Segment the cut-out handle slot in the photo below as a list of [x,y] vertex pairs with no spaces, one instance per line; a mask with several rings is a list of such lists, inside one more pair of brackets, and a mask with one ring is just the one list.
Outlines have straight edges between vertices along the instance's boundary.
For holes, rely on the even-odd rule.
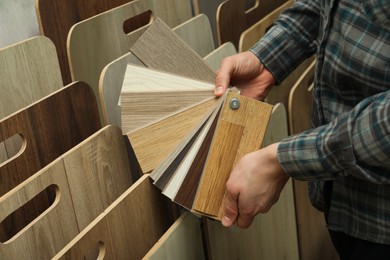
[[245,0],[245,11],[246,9],[245,13],[249,13],[250,12],[254,9],[256,9],[259,5],[259,0]]
[[4,243],[8,241],[14,237],[25,228],[30,225],[38,218],[47,210],[51,207],[54,207],[58,202],[60,194],[59,189],[57,185],[52,184],[43,190],[27,202],[22,206],[10,214],[4,219],[0,222],[0,242]]
[[128,34],[139,29],[144,27],[153,22],[154,18],[153,19],[153,14],[151,10],[148,10],[138,15],[128,19],[123,23],[123,30],[125,34]]
[[0,142],[0,167],[1,167],[9,162],[13,160],[21,154],[22,154],[26,147],[26,141],[24,137],[20,134],[16,134]]

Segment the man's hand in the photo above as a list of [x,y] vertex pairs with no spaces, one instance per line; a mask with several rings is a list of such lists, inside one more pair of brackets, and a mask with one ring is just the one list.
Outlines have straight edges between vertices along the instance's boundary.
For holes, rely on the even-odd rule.
[[264,213],[268,211],[274,203],[276,203],[285,184],[289,178],[280,166],[277,156],[277,151],[278,143],[276,143],[257,151],[245,155],[237,164],[234,168],[226,185],[226,201],[224,215],[222,218],[222,224],[227,227],[231,226],[235,223],[242,228],[246,228],[250,226],[255,216],[260,213]]
[[245,96],[259,100],[264,100],[270,90],[276,81],[272,74],[268,71],[260,61],[257,56],[251,52],[247,51],[223,59],[221,66],[217,73],[215,85],[215,95],[219,97],[225,92],[229,85],[235,86],[240,89],[240,93]]

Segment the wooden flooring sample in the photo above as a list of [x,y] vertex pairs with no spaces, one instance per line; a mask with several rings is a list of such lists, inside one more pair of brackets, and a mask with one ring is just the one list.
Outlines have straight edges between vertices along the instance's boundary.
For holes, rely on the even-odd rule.
[[205,99],[214,97],[214,85],[204,82],[194,80],[176,75],[129,64],[127,67],[124,80],[122,87],[120,99],[122,129],[124,133],[140,128],[151,122],[158,120],[193,104],[200,102]]
[[207,100],[191,106],[175,113],[175,114],[169,116],[142,128],[126,133],[133,148],[140,165],[144,174],[150,172],[157,166],[160,165],[167,156],[173,152],[177,145],[181,142],[183,138],[187,136],[200,121],[206,113],[212,110],[217,100],[216,98],[211,98]]
[[[70,29],[67,42],[69,65],[73,81],[83,81],[90,85],[94,91],[96,96],[99,97],[99,80],[102,70],[106,65],[129,51],[130,46],[134,43],[143,32],[147,26],[141,27],[137,22],[138,27],[129,30],[125,29],[127,24],[134,25],[132,23],[145,13],[149,15],[146,24],[158,17],[163,20],[172,28],[186,21],[192,17],[190,5],[189,1],[175,0],[136,0],[79,22]],[[100,101],[99,103],[99,110],[102,116]],[[132,30],[134,32],[129,34]]]
[[[104,245],[105,250],[100,250],[101,254],[105,254],[113,259],[141,259],[154,245],[162,235],[166,232],[173,222],[173,219],[168,208],[170,204],[152,183],[148,175],[144,175],[107,208],[104,213],[87,226],[82,232],[56,255],[53,259],[68,259],[72,256],[82,256],[90,249],[91,245],[99,245],[100,248]],[[94,258],[96,259],[97,253]]]
[[232,55],[237,54],[237,52],[234,46],[231,42],[227,42],[220,46],[212,52],[208,54],[208,55],[204,57],[204,61],[208,64],[209,67],[215,71],[220,68],[221,63],[223,59],[227,57]]
[[[225,184],[235,163],[243,156],[248,153],[260,149],[272,109],[271,105],[241,96],[234,92],[230,92],[227,97],[219,119],[217,127],[202,176],[194,204],[193,209],[206,215],[220,219],[220,212],[225,190]],[[237,104],[238,108],[232,109]],[[221,161],[225,162],[222,164],[218,163]]]
[[176,34],[161,20],[157,19],[152,24],[132,46],[131,45],[130,51],[148,67],[187,77],[212,83],[215,81],[215,73],[206,65],[201,57],[196,53]]
[[184,212],[173,224],[143,258],[144,259],[158,260],[165,259],[177,259],[198,260],[205,259],[200,223],[198,218],[188,212]]
[[79,144],[22,183],[0,198],[1,214],[1,220],[13,212],[35,196],[39,192],[54,185],[55,197],[52,201],[52,205],[37,218],[33,220],[7,243],[0,245],[0,258],[5,259],[13,258],[24,259],[47,259],[51,257],[74,238],[77,233],[88,225],[125,191],[131,186],[132,182],[130,175],[130,165],[123,137],[119,128],[112,126],[107,126]]

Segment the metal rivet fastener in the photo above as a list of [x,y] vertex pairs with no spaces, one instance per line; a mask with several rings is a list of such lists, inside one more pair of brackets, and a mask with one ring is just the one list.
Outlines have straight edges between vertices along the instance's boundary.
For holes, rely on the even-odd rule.
[[233,110],[237,110],[240,106],[240,100],[237,98],[232,98],[229,103],[229,107]]

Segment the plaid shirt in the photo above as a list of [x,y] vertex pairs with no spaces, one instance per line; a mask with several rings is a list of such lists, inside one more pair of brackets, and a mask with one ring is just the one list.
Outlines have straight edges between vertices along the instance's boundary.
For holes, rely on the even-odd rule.
[[[265,36],[251,49],[271,72],[280,83],[299,63],[313,54],[317,56],[312,123],[314,128],[283,140],[278,148],[279,161],[288,175],[295,179],[309,181],[309,194],[313,205],[319,209],[328,211],[328,227],[333,230],[342,231],[352,236],[379,243],[390,244],[390,101],[390,23],[390,0],[298,0],[292,7],[284,12]],[[324,183],[328,180],[333,180],[333,187],[328,208],[325,202]]]

